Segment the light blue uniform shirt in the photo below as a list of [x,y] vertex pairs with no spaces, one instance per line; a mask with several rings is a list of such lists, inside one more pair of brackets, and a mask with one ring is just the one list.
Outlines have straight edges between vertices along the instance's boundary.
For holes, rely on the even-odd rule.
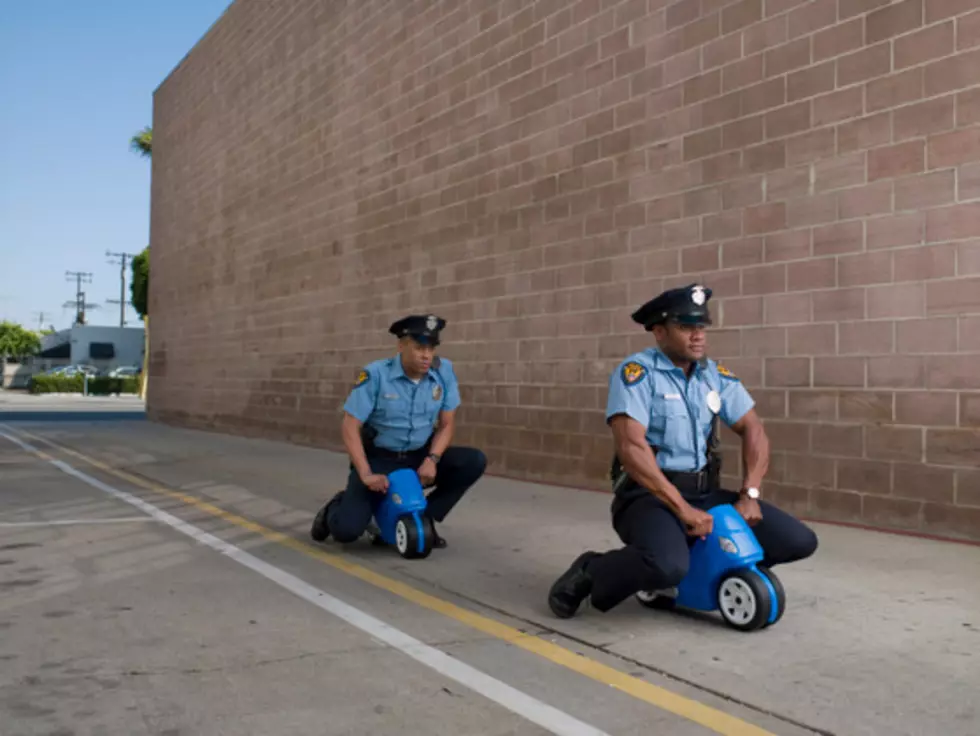
[[689,379],[656,347],[633,354],[620,363],[610,377],[606,416],[607,422],[616,414],[627,414],[647,428],[646,439],[655,449],[658,464],[662,470],[693,472],[703,469],[707,461],[707,446],[714,414],[709,405],[709,393],[717,392],[721,405],[718,413],[722,422],[729,426],[735,424],[753,407],[755,402],[742,383],[728,371],[709,358],[706,367],[697,364]]
[[378,447],[394,451],[410,451],[422,447],[433,432],[441,411],[452,411],[461,404],[458,384],[451,362],[445,358],[437,358],[429,372],[415,383],[403,371],[400,356],[373,361],[362,370],[344,405],[344,411],[379,431],[373,442]]

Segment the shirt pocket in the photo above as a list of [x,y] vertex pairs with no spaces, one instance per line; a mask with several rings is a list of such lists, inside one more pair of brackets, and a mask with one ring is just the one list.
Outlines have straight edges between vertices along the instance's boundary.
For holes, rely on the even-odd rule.
[[409,417],[410,407],[409,401],[399,395],[397,398],[390,398],[394,394],[382,395],[378,401],[378,410],[381,417],[388,421],[396,421],[405,420]]
[[676,427],[679,422],[687,421],[687,414],[686,407],[682,398],[667,398],[662,395],[654,395],[651,407],[651,415],[649,429],[659,435],[661,440],[672,431],[676,431]]

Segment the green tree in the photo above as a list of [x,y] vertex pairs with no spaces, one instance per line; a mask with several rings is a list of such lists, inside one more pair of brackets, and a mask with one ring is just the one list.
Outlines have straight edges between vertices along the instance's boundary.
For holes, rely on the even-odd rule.
[[149,266],[149,245],[132,259],[131,300],[132,305],[142,319],[146,317],[148,313]]
[[0,355],[3,359],[12,358],[20,359],[31,356],[40,351],[41,344],[40,337],[37,333],[27,329],[19,324],[3,320],[0,324]]
[[150,158],[152,155],[152,128],[148,126],[141,131],[130,138],[130,146],[133,151],[144,157]]

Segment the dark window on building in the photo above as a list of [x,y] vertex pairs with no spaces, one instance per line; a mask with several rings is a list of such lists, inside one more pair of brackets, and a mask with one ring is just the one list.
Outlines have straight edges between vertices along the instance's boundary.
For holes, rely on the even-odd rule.
[[114,343],[98,343],[92,342],[89,347],[89,357],[92,359],[111,359],[115,357]]

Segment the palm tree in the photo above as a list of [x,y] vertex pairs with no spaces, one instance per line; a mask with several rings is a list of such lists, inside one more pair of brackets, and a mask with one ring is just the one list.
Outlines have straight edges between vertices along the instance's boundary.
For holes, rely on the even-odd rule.
[[130,140],[130,146],[133,151],[145,157],[152,157],[152,128],[148,126],[135,135]]

